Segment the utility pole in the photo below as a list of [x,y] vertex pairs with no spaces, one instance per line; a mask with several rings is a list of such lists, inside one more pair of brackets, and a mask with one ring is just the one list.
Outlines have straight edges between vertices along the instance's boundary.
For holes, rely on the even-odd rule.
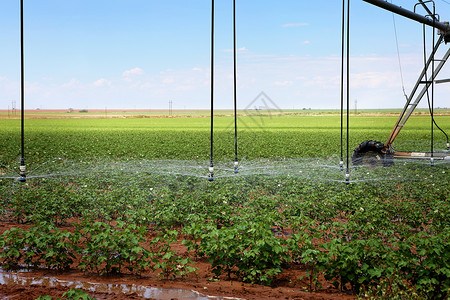
[[171,100],[169,100],[169,115],[172,115],[172,107],[173,101]]
[[16,115],[16,101],[12,101],[11,115],[14,116]]

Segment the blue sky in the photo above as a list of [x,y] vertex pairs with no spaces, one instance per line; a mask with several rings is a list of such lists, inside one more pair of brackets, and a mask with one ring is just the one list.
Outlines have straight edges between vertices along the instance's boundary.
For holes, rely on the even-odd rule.
[[[211,1],[199,0],[180,1],[128,0],[95,1],[89,0],[25,0],[26,108],[112,108],[167,109],[169,101],[173,101],[173,109],[208,109],[210,100],[210,17]],[[338,108],[340,101],[341,1],[304,1],[298,0],[268,1],[237,0],[238,88],[238,107],[245,108],[262,90],[282,109],[303,108]],[[360,0],[353,0],[351,4],[351,106],[356,100],[359,108],[385,108],[402,107],[404,103],[395,39],[392,14]],[[0,108],[7,109],[13,101],[20,102],[19,1],[0,0]],[[217,109],[229,109],[233,108],[232,79],[232,1],[216,0],[215,65],[215,105]],[[396,15],[401,62],[406,92],[410,91],[423,64],[422,25]],[[450,84],[436,85],[436,106],[449,106]],[[436,8],[443,21],[450,20],[450,1],[436,0]],[[393,0],[393,3],[412,10],[414,0]],[[450,62],[441,72],[439,78],[450,78]],[[450,45],[442,45],[442,49],[447,50]],[[431,38],[431,29],[426,32]]]

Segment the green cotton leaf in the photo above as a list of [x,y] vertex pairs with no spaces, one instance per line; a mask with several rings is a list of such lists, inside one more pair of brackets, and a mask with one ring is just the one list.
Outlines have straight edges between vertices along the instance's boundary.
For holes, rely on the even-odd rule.
[[12,248],[10,251],[12,252],[12,256],[17,258],[18,257],[20,256],[20,251],[16,248]]
[[173,257],[173,252],[172,254],[169,250],[169,252],[166,252],[162,258],[163,260],[167,260]]
[[136,246],[130,249],[131,253],[136,254],[137,254],[142,251],[143,248],[140,246]]
[[[34,300],[53,300],[53,298],[51,296],[47,295],[42,295],[37,298]],[[58,299],[60,300],[60,298],[55,299],[58,300]]]
[[380,278],[382,275],[383,270],[379,268],[377,269],[373,269],[368,271],[369,274],[373,276],[372,277]]

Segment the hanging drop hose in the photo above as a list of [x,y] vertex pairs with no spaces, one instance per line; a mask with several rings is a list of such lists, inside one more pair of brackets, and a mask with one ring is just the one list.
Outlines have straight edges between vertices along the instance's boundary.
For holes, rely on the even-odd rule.
[[350,0],[348,0],[347,3],[347,39],[346,48],[347,46],[346,53],[346,78],[347,82],[346,91],[346,102],[347,107],[346,126],[347,133],[346,134],[346,165],[345,184],[349,184],[350,175],[349,170],[349,101],[350,103],[349,96],[349,90],[350,80],[349,78],[350,74],[349,70],[350,66],[349,60],[350,62],[350,50],[349,52],[350,44]]
[[[434,76],[435,78],[434,71],[435,71],[434,67],[435,57],[435,53],[433,49],[432,52],[432,57],[431,66],[432,70],[431,77],[432,78],[431,83],[431,106],[430,103],[430,99],[427,88],[427,100],[429,107],[431,119],[431,154],[430,163],[432,167],[434,164],[434,156],[433,158],[434,152],[434,103]],[[432,46],[434,46],[435,42],[435,29],[433,26],[432,35]],[[434,15],[433,15],[433,25],[435,21]],[[433,8],[433,14],[435,13],[435,11]]]
[[340,169],[342,172],[344,168],[343,153],[343,121],[344,91],[343,92],[344,86],[344,48],[345,26],[345,0],[343,0],[342,3],[342,19],[341,42],[341,79],[340,102],[340,160],[339,167],[340,165]]
[[234,128],[234,139],[235,151],[234,172],[238,173],[239,164],[238,160],[238,156],[237,123],[237,61],[237,55],[236,48],[237,50],[236,41],[236,2],[237,1],[233,0],[233,49],[234,71]]
[[21,153],[19,173],[21,182],[26,182],[26,167],[24,153],[24,115],[24,46],[23,13],[23,0],[20,0],[20,32],[21,54]]
[[[431,87],[432,89],[431,102],[429,92],[427,87],[426,91],[428,107],[430,113],[431,119],[431,164],[434,164],[433,154],[434,150],[434,126],[436,126],[444,135],[446,139],[446,143],[447,149],[450,149],[450,145],[448,135],[436,122],[434,118],[434,57],[435,53],[432,53],[433,58],[432,59],[432,76]],[[426,29],[424,24],[423,26],[423,44],[424,64],[426,69]],[[424,75],[426,84],[428,84],[428,76],[426,71]],[[434,44],[434,38],[435,30],[433,26],[433,46]]]
[[214,0],[212,0],[211,9],[211,86],[210,91],[211,89],[211,96],[210,94],[211,100],[211,114],[210,118],[211,122],[210,127],[211,125],[210,132],[210,160],[209,171],[208,178],[209,176],[209,181],[213,181],[214,172],[213,159],[213,131],[214,103]]

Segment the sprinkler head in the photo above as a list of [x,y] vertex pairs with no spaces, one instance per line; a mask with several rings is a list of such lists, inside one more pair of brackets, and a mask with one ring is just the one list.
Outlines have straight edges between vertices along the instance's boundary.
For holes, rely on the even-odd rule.
[[239,165],[238,161],[235,161],[234,164],[234,173],[238,173],[239,171],[238,172]]
[[430,165],[433,166],[434,166],[434,159],[432,156],[430,159]]
[[18,179],[22,182],[25,182],[26,180],[26,167],[25,163],[23,159],[21,159],[21,163],[19,169],[20,173],[19,171],[20,179]]
[[446,145],[447,145],[447,150],[450,150],[450,143],[448,141]]
[[347,172],[345,175],[345,184],[348,185],[349,183],[350,178],[350,174]]
[[209,172],[208,177],[209,177],[208,179],[209,181],[213,181],[214,177],[213,179],[214,171],[214,167],[211,165],[209,168]]
[[340,171],[343,171],[344,169],[344,161],[342,160],[340,160]]

